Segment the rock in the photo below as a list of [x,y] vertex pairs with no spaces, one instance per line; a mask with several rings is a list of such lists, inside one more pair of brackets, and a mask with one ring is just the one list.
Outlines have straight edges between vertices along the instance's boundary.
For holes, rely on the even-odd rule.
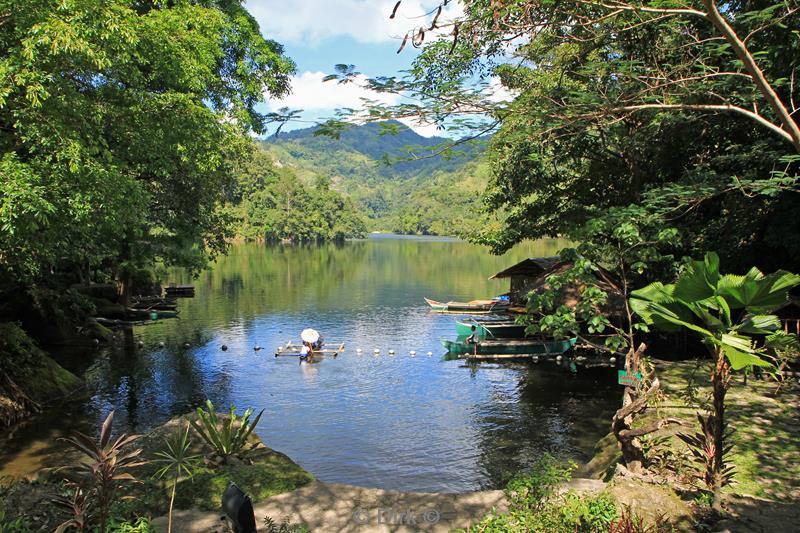
[[694,520],[689,505],[678,497],[669,487],[650,484],[627,477],[615,477],[608,485],[608,491],[619,505],[630,508],[632,512],[643,519],[646,524],[654,524],[659,520],[667,520],[674,526],[677,531],[694,531]]
[[114,333],[108,328],[100,324],[97,321],[91,320],[82,328],[82,334],[91,339],[104,342],[111,342],[114,337]]
[[613,433],[609,433],[595,444],[594,455],[591,460],[576,471],[575,475],[584,478],[609,479],[614,470],[614,468],[620,461],[622,457],[619,447]]
[[125,307],[122,305],[103,298],[93,298],[92,300],[95,306],[95,316],[111,319],[125,319],[127,315]]

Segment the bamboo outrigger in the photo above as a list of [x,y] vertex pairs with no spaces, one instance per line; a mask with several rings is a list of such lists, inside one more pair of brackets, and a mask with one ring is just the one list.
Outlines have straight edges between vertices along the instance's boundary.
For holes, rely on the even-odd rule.
[[[275,353],[275,357],[286,356],[301,357],[301,353],[300,351],[303,346],[302,344],[296,344],[290,341],[284,345],[280,346]],[[316,349],[311,352],[310,356],[331,356],[335,357],[344,351],[344,343],[333,343],[336,348],[332,349],[326,348]]]

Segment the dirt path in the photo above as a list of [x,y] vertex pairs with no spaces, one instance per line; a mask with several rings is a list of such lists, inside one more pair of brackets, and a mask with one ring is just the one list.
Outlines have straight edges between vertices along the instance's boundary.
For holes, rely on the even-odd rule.
[[[270,516],[277,524],[287,516],[292,524],[304,524],[313,532],[401,532],[420,531],[445,532],[456,527],[463,527],[480,520],[492,507],[505,512],[507,505],[503,492],[498,490],[458,494],[424,493],[405,493],[315,481],[299,489],[272,497],[255,504],[255,515],[259,526],[263,525],[264,516]],[[176,511],[173,517],[173,531],[178,533],[223,531],[219,513],[192,511]],[[166,517],[161,517],[152,522],[158,531],[166,531]]]

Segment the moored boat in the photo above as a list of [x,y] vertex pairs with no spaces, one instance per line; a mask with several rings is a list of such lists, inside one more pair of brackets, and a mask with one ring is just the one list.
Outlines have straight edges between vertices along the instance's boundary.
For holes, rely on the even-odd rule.
[[441,302],[427,298],[423,298],[434,311],[443,312],[458,312],[487,313],[496,310],[508,308],[510,304],[505,300],[490,299],[486,300],[474,300],[467,302],[450,301],[448,302]]
[[141,319],[148,319],[175,318],[179,315],[179,311],[175,310],[157,310],[128,308],[127,311],[128,316],[130,316]]
[[520,324],[506,320],[502,321],[498,320],[475,320],[471,322],[456,321],[456,331],[459,336],[467,336],[472,334],[472,327],[475,326],[478,336],[483,338],[512,339],[521,339],[525,337],[526,325]]
[[527,339],[502,339],[482,340],[475,344],[468,343],[461,341],[442,340],[443,345],[451,354],[513,354],[536,355],[557,355],[565,353],[575,345],[577,338],[558,340],[535,338]]

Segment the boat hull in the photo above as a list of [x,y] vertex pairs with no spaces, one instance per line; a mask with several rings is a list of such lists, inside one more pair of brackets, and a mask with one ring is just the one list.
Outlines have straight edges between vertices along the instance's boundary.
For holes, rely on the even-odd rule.
[[443,312],[468,312],[487,313],[496,310],[507,309],[510,305],[506,302],[490,300],[482,300],[467,302],[458,302],[454,301],[446,302],[441,302],[426,298],[424,299],[434,311]]
[[520,339],[525,338],[525,331],[527,326],[508,322],[500,323],[492,323],[488,321],[478,321],[471,323],[456,321],[456,331],[459,336],[468,336],[472,334],[472,325],[476,326],[477,333],[481,338],[500,339]]
[[577,338],[557,340],[524,339],[516,340],[483,340],[474,345],[461,341],[442,340],[442,344],[450,353],[459,354],[510,354],[533,355],[557,355],[565,353],[575,345]]

